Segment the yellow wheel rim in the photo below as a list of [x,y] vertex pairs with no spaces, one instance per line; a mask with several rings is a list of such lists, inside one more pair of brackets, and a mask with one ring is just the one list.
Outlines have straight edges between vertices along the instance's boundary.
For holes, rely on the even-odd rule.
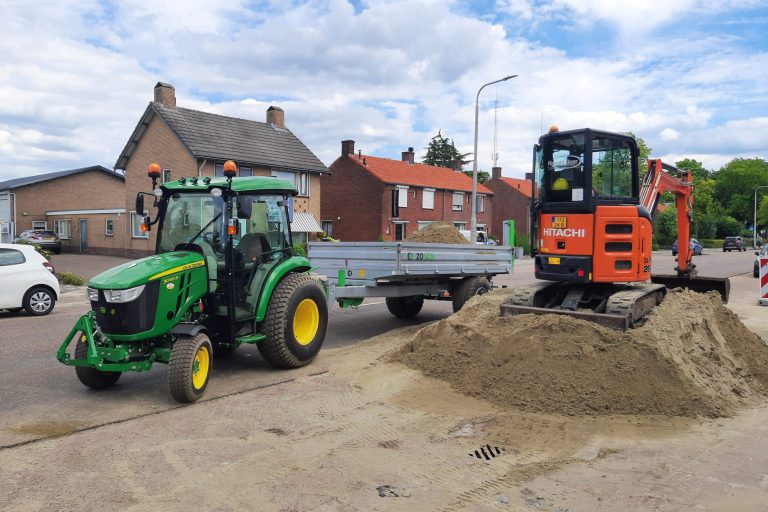
[[196,353],[193,364],[192,379],[194,388],[200,390],[206,383],[210,365],[210,355],[207,347],[201,346]]
[[320,320],[320,316],[318,307],[314,300],[307,298],[300,302],[295,312],[293,322],[293,330],[294,336],[297,342],[302,345],[308,345],[315,337],[318,330]]

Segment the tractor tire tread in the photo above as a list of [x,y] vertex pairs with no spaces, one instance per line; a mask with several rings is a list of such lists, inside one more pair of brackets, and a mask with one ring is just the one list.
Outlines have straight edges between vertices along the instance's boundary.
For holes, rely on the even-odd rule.
[[[103,390],[114,386],[120,377],[122,372],[105,372],[95,368],[76,366],[75,369],[78,380],[85,386],[95,390]],[[77,340],[74,355],[75,359],[85,359],[87,356],[87,346],[79,340]]]
[[179,335],[172,347],[168,367],[168,382],[171,394],[179,402],[188,403],[196,401],[204,392],[208,384],[207,380],[200,390],[195,390],[192,380],[192,365],[200,345],[207,343],[210,358],[209,373],[213,362],[213,352],[210,340],[205,332],[201,332],[194,336]]

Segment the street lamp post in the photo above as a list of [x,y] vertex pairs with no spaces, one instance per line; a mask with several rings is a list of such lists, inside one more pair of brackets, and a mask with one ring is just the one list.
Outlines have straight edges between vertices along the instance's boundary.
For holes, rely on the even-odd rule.
[[473,173],[472,178],[473,178],[471,204],[471,236],[470,240],[472,244],[476,243],[477,235],[477,180],[478,168],[477,161],[478,145],[479,97],[482,90],[487,86],[508,80],[516,77],[519,75],[510,75],[500,79],[487,83],[481,86],[476,95],[475,115],[474,136]]
[[753,222],[753,248],[757,248],[756,239],[756,235],[757,231],[756,226],[756,221],[757,199],[756,201],[757,194],[757,190],[763,188],[768,188],[768,184],[763,186],[759,186],[754,189],[754,199]]

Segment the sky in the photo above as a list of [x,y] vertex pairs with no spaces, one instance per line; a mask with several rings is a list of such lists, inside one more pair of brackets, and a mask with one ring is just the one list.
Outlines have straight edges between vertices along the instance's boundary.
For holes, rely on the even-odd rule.
[[652,155],[670,162],[692,157],[713,171],[735,158],[768,157],[768,0],[444,0],[440,1],[338,0],[309,1],[181,0],[58,0],[54,2],[0,0],[0,180],[92,165],[112,168],[160,81],[175,85],[178,106],[260,121],[271,104],[284,109],[286,125],[328,166],[340,153],[340,140],[353,139],[364,154],[400,159],[400,152],[414,146],[418,160],[438,129],[463,152],[473,152],[475,100],[481,85],[513,74],[518,77],[483,88],[480,98],[478,166],[488,171],[493,164],[495,134],[497,162],[507,177],[523,177],[530,169],[532,144],[554,123],[563,130],[587,127],[637,134],[652,148]]

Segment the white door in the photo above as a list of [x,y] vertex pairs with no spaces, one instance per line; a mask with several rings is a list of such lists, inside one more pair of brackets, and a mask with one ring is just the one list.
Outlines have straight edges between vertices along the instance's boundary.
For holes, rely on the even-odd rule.
[[25,263],[26,259],[21,251],[13,249],[0,248],[0,283],[4,283],[0,287],[0,308],[15,308],[22,307],[23,296],[29,287],[28,284],[35,279],[31,269],[33,268],[29,263]]

